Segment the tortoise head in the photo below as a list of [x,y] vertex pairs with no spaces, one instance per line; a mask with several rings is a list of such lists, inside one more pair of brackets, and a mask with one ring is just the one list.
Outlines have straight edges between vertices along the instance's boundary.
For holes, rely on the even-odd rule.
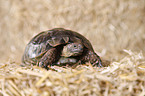
[[65,45],[62,51],[62,56],[66,57],[75,56],[81,55],[83,51],[83,47],[85,47],[80,43],[69,43],[71,44],[67,44],[66,47]]

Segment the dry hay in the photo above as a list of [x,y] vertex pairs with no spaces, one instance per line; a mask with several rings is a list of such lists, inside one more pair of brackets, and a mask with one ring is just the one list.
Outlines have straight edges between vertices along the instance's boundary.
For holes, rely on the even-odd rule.
[[19,66],[13,62],[9,62],[4,64],[1,64],[0,69],[0,79],[1,83],[0,87],[0,91],[3,96],[51,96],[85,96],[103,96],[144,96],[145,94],[145,57],[141,54],[143,53],[133,53],[132,51],[128,50],[123,50],[129,54],[121,60],[117,62],[112,62],[110,66],[109,67],[99,68],[93,68],[91,65],[87,67],[85,66],[78,66],[77,68],[73,69],[69,68],[65,68],[54,66],[53,68],[58,71],[58,72],[50,70],[48,71],[44,69],[35,66],[32,68],[23,68]]
[[[145,0],[75,0],[9,0],[0,0],[0,57],[0,95],[7,96],[38,96],[41,94],[42,96],[57,95],[71,95],[75,96],[88,95],[100,96],[103,95],[108,96],[106,95],[123,96],[145,96],[145,60],[143,55],[145,51],[144,44],[145,46]],[[29,40],[40,31],[44,31],[56,27],[61,27],[75,31],[76,31],[83,35],[89,39],[98,55],[103,59],[107,60],[112,61],[111,65],[107,67],[101,68],[95,68],[83,66],[79,66],[75,69],[68,68],[54,67],[60,71],[58,72],[50,70],[49,71],[36,67],[29,67],[23,68],[19,66],[24,49]],[[128,51],[122,52],[123,49],[134,50],[132,51]],[[143,51],[140,54],[139,51]]]

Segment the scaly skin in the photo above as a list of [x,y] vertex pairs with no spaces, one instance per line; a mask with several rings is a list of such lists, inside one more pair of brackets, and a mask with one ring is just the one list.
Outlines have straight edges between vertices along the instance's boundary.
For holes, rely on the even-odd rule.
[[[71,65],[76,63],[85,64],[86,62],[90,62],[93,66],[102,67],[102,62],[100,58],[96,53],[91,51],[87,49],[86,48],[82,54],[82,47],[77,47],[81,45],[75,43],[73,44],[74,43],[70,44],[69,45],[68,47],[67,45],[63,47],[66,49],[67,49],[67,51],[65,50],[61,51],[63,52],[61,53],[66,55],[62,57],[59,57],[58,53],[59,53],[57,49],[55,48],[50,49],[49,51],[45,53],[43,57],[40,59],[39,64],[40,67],[48,69],[48,66],[52,65],[54,62],[59,61],[56,64],[60,66],[66,64]],[[73,52],[76,50],[71,50],[70,52],[71,47],[72,48],[74,49],[75,48],[71,46],[75,46],[73,45],[77,46],[76,48],[78,53],[77,53],[78,55],[75,59],[76,53]],[[71,56],[74,56],[74,58],[72,57]],[[74,55],[75,53],[75,57]],[[71,52],[71,55],[70,54]],[[83,55],[80,55],[81,54]]]
[[43,57],[42,57],[38,63],[38,66],[44,68],[48,69],[48,66],[50,66],[60,58],[60,56],[61,55],[57,54],[61,52],[57,52],[59,51],[55,48],[51,48],[50,50],[45,53]]
[[87,50],[83,50],[85,51],[79,58],[79,59],[78,63],[83,64],[85,64],[87,62],[91,63],[93,66],[102,67],[103,67],[102,64],[102,62],[100,58],[96,53],[86,49]]
[[70,43],[72,44],[68,44],[65,46],[63,48],[61,56],[66,57],[74,56],[78,56],[82,54],[83,50],[83,45],[79,43]]

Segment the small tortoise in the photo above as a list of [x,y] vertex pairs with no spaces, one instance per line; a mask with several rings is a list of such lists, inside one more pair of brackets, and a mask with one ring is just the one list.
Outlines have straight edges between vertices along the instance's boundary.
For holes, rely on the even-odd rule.
[[70,30],[68,30],[61,28],[56,28],[54,29],[42,32],[35,36],[27,45],[24,53],[22,59],[22,63],[27,65],[34,64],[32,65],[37,65],[39,66],[47,69],[49,65],[50,66],[56,64],[62,66],[60,65],[67,64],[73,64],[77,63],[79,64],[83,64],[87,62],[90,62],[93,66],[97,66],[102,67],[101,60],[99,56],[95,53],[91,44],[85,37],[78,33]]

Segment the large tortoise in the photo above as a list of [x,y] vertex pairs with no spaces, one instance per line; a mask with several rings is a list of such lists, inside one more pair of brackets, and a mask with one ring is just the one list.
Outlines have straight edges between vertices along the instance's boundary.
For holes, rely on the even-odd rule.
[[61,28],[56,28],[54,29],[42,32],[35,36],[27,45],[24,53],[22,59],[22,63],[28,65],[26,64],[31,65],[29,64],[37,65],[39,66],[47,69],[49,65],[50,66],[56,64],[57,64],[60,66],[64,64],[75,64],[75,63],[79,64],[83,64],[87,62],[90,62],[93,66],[97,66],[101,67],[102,66],[100,57],[95,53],[91,44],[85,37],[78,33],[70,30],[68,30]]

